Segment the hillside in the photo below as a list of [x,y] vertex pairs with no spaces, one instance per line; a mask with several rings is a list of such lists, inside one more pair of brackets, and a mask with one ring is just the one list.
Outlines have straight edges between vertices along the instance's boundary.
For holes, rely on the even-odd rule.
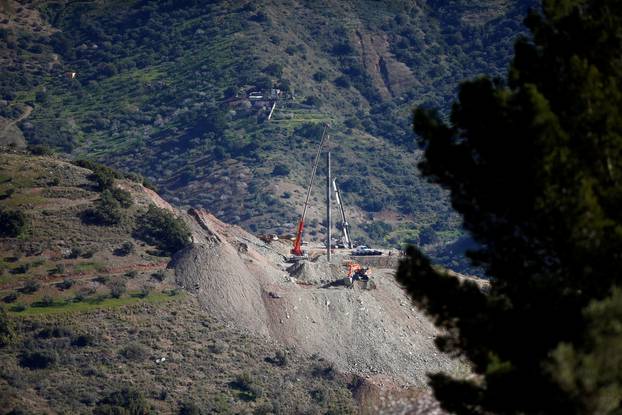
[[[147,206],[159,205],[168,212],[172,208],[151,191],[128,179],[118,178],[101,191],[105,169],[94,165],[95,171],[74,165],[60,158],[13,153],[0,153],[0,211],[2,215],[0,243],[0,400],[3,404],[0,413],[121,413],[122,408],[153,413],[278,413],[354,413],[356,403],[348,386],[355,378],[335,371],[326,360],[281,345],[268,337],[253,334],[231,321],[225,321],[205,312],[196,297],[180,288],[167,265],[171,259],[166,250],[170,240],[161,235],[154,239],[136,229],[144,229]],[[94,215],[109,189],[127,189],[129,195],[118,224],[95,222]]]
[[[445,193],[419,179],[415,166],[419,156],[411,134],[409,114],[414,105],[428,104],[446,109],[459,81],[481,73],[498,75],[509,59],[513,39],[522,31],[520,20],[533,1],[389,1],[297,1],[233,2],[164,1],[28,2],[22,5],[12,0],[3,3],[0,47],[7,62],[0,81],[4,102],[1,115],[14,120],[29,104],[35,108],[31,116],[18,124],[29,143],[49,145],[78,157],[90,157],[149,178],[176,205],[202,206],[228,222],[239,224],[254,232],[290,233],[298,215],[314,150],[319,140],[319,123],[331,122],[334,172],[341,184],[356,238],[387,246],[416,243],[433,251],[461,238],[460,222],[449,208]],[[272,121],[266,121],[267,110],[251,105],[247,92],[267,89],[276,84],[287,96],[279,102]],[[318,184],[310,217],[308,238],[319,238],[323,230],[319,208],[323,194]]]
[[393,277],[397,256],[361,259],[370,269],[371,281],[342,286],[350,258],[348,252],[338,253],[329,265],[321,255],[321,250],[311,247],[311,260],[293,265],[286,262],[289,245],[279,241],[269,245],[237,226],[226,224],[202,209],[177,210],[140,183],[103,166],[80,161],[72,163],[57,156],[35,156],[22,152],[0,152],[0,214],[3,220],[0,237],[0,399],[6,403],[0,414],[16,409],[39,412],[109,413],[109,406],[137,405],[159,413],[182,413],[183,408],[198,408],[207,413],[356,413],[439,413],[426,385],[426,373],[441,371],[459,376],[467,376],[469,367],[438,352],[433,342],[439,332],[411,302]]

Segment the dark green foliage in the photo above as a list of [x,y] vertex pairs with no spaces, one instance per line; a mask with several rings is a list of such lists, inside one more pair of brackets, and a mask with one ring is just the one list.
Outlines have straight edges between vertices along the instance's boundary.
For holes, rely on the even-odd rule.
[[126,293],[127,289],[125,282],[126,281],[120,280],[115,280],[110,286],[110,293],[111,297],[115,298],[119,298],[124,294]]
[[9,309],[12,311],[15,312],[21,312],[27,309],[27,305],[22,303],[17,303]]
[[200,415],[204,413],[199,406],[192,402],[184,402],[180,407],[179,411],[179,415]]
[[0,209],[0,237],[17,237],[25,230],[27,221],[25,215],[20,211],[12,211],[8,210]]
[[166,274],[165,270],[159,270],[151,274],[152,277],[159,282],[161,282],[165,280],[166,278]]
[[139,273],[135,270],[131,270],[125,273],[125,275],[126,277],[131,279],[135,278],[138,274]]
[[388,233],[392,231],[392,226],[389,224],[382,221],[375,221],[370,223],[363,226],[363,229],[368,233],[369,237],[375,240],[383,240],[388,234]]
[[28,149],[31,153],[31,154],[39,156],[48,156],[54,154],[54,150],[49,147],[45,145],[30,145],[29,144]]
[[283,66],[277,63],[273,63],[263,68],[263,72],[274,77],[279,78],[281,77],[283,73]]
[[124,217],[124,214],[122,210],[121,205],[113,195],[110,190],[106,189],[101,194],[100,198],[96,203],[94,209],[91,209],[86,212],[84,217],[85,221],[99,225],[115,225],[120,223]]
[[40,330],[37,334],[37,338],[44,339],[56,338],[69,337],[72,335],[72,331],[66,327],[60,326],[55,326],[51,327],[46,327]]
[[315,81],[320,82],[321,82],[327,79],[327,77],[326,73],[322,71],[317,71],[319,72],[314,73],[313,78]]
[[235,378],[229,385],[232,388],[236,389],[240,391],[239,397],[244,400],[250,401],[254,401],[258,398],[262,396],[263,390],[259,384],[255,380],[253,376],[249,373],[242,373]]
[[324,365],[326,364],[316,363],[313,368],[311,372],[312,376],[328,380],[332,380],[335,378],[336,374],[335,370],[332,364]]
[[319,141],[321,137],[324,130],[324,125],[317,123],[304,123],[295,129],[294,132],[297,135],[311,139]]
[[44,369],[49,367],[53,365],[57,362],[58,358],[57,354],[53,351],[33,351],[35,352],[25,351],[20,357],[19,363],[23,367],[31,369]]
[[7,314],[3,307],[0,307],[0,347],[4,347],[8,345],[13,341],[15,334],[14,324],[10,318]]
[[18,296],[18,293],[16,292],[12,292],[3,297],[3,302],[8,303],[12,303],[16,301]]
[[44,295],[40,300],[32,303],[31,306],[36,307],[49,307],[54,305],[54,300],[51,296],[47,295]]
[[69,259],[75,259],[81,256],[82,254],[82,249],[79,247],[73,247],[68,255],[66,255],[66,258]]
[[72,338],[71,345],[77,347],[85,347],[90,346],[95,344],[95,337],[89,334],[82,334]]
[[343,75],[338,77],[334,80],[335,85],[341,88],[349,88],[350,86],[350,81],[348,77]]
[[275,165],[272,171],[272,175],[275,176],[287,176],[290,172],[289,168],[284,164],[278,164],[276,165]]
[[83,159],[75,160],[74,164],[80,167],[82,167],[93,171],[91,178],[93,180],[97,183],[99,192],[107,189],[111,189],[114,183],[114,179],[118,179],[122,177],[122,175],[116,171],[108,167],[96,162],[89,160]]
[[317,107],[318,107],[321,105],[321,101],[318,97],[314,96],[308,96],[303,102],[303,104],[312,106]]
[[24,263],[17,266],[11,270],[11,273],[16,274],[24,274],[29,271],[30,265],[31,264],[25,263]]
[[128,387],[112,393],[107,397],[99,402],[93,413],[95,415],[143,415],[149,413],[149,408],[142,394],[137,390]]
[[135,252],[135,248],[134,244],[130,241],[126,241],[118,248],[114,251],[114,254],[118,256],[126,256],[131,254]]
[[450,189],[453,207],[462,214],[465,226],[480,245],[471,256],[493,278],[489,295],[483,294],[475,285],[435,272],[420,252],[411,249],[398,274],[418,305],[424,308],[447,333],[436,341],[442,350],[467,357],[483,381],[454,380],[444,375],[433,375],[432,382],[437,396],[448,410],[462,414],[505,413],[572,414],[617,413],[622,402],[622,371],[619,364],[622,297],[617,288],[622,282],[622,209],[622,65],[622,3],[611,0],[592,2],[577,0],[543,2],[543,15],[532,13],[527,20],[535,42],[519,41],[507,84],[482,78],[462,85],[448,126],[430,110],[417,109],[413,126],[422,137],[425,156],[420,168],[430,179]]
[[48,275],[60,275],[64,274],[65,270],[65,266],[63,263],[59,263],[53,268],[48,270]]
[[74,280],[69,279],[65,279],[61,282],[56,284],[57,285],[55,286],[61,290],[66,290],[70,288],[75,284]]
[[119,203],[122,208],[130,208],[133,204],[133,200],[130,192],[123,189],[117,187],[113,187],[110,191],[112,195]]
[[19,290],[20,292],[26,294],[30,294],[34,293],[39,290],[40,286],[41,286],[39,282],[35,280],[30,280],[25,283],[25,285],[20,289]]
[[150,244],[155,245],[166,254],[171,255],[186,246],[190,241],[190,232],[187,226],[182,220],[175,217],[167,210],[150,205],[148,211],[139,217],[136,223],[136,227],[134,232],[134,236]]
[[136,342],[131,342],[120,351],[120,355],[129,360],[134,361],[141,361],[145,360],[148,354],[146,347],[141,344]]

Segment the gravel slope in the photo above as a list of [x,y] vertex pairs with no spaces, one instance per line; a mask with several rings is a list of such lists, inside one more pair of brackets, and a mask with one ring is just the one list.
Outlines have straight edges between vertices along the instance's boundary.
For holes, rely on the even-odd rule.
[[427,380],[426,373],[442,371],[453,373],[467,372],[463,365],[438,352],[433,342],[438,331],[412,304],[395,280],[391,269],[371,269],[377,289],[367,290],[357,284],[351,289],[343,287],[322,288],[326,282],[345,276],[346,269],[338,258],[330,265],[320,260],[300,266],[289,275],[283,256],[258,239],[237,227],[226,225],[200,209],[185,217],[193,229],[194,244],[177,254],[173,262],[178,283],[197,295],[208,312],[255,333],[268,336],[287,345],[294,346],[308,353],[317,353],[333,363],[338,370],[355,373],[368,378],[383,376],[403,385],[424,386]]

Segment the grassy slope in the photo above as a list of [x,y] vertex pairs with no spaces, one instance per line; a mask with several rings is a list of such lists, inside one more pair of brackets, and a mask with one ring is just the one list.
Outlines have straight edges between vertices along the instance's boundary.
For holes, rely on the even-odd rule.
[[[178,413],[184,402],[192,402],[199,408],[220,413],[238,413],[258,408],[278,413],[333,410],[339,413],[352,413],[354,404],[345,379],[330,371],[324,376],[325,362],[299,355],[293,350],[286,351],[289,363],[281,367],[268,361],[280,348],[274,344],[230,328],[204,314],[194,297],[178,291],[172,277],[165,268],[170,258],[152,255],[154,248],[132,237],[133,221],[149,202],[139,185],[120,179],[117,184],[131,189],[135,205],[126,210],[124,223],[116,226],[100,226],[82,223],[80,213],[92,207],[99,196],[87,171],[58,158],[0,153],[0,209],[19,209],[25,213],[29,225],[19,238],[0,238],[0,307],[6,309],[17,334],[9,346],[0,348],[0,414],[19,408],[27,413],[89,413],[112,393],[128,386],[140,391],[153,413]],[[23,357],[38,352],[52,360],[50,366],[41,370],[24,367]],[[127,240],[135,244],[135,252],[124,256],[115,255],[114,251]],[[117,298],[110,297],[111,288],[122,283],[128,289]],[[81,335],[91,335],[88,345],[78,346],[74,341]],[[250,392],[235,382],[239,375],[246,379]],[[29,281],[36,283],[34,292],[25,292]],[[167,357],[164,364],[155,363],[161,357]],[[70,280],[69,288],[59,285]],[[56,334],[49,333],[59,327]]]
[[[92,156],[124,169],[142,173],[157,183],[165,196],[177,203],[206,207],[228,222],[239,223],[255,231],[291,231],[299,213],[309,168],[319,137],[296,129],[305,123],[332,122],[335,174],[343,184],[344,196],[357,238],[388,245],[410,242],[433,246],[453,241],[460,235],[459,225],[444,194],[418,177],[408,114],[413,105],[424,104],[446,108],[459,80],[482,73],[498,74],[505,65],[524,10],[533,1],[452,2],[451,7],[432,0],[426,3],[361,1],[349,2],[325,0],[321,2],[273,0],[261,3],[221,2],[203,6],[192,2],[113,2],[77,3],[64,6],[43,1],[38,7],[51,23],[63,30],[64,42],[54,41],[42,48],[61,53],[62,65],[17,95],[13,107],[31,100],[44,83],[47,88],[28,123],[21,125],[30,141],[61,145],[77,154]],[[266,113],[241,106],[228,106],[223,100],[223,91],[233,86],[242,93],[267,75],[273,82],[287,81],[298,99],[280,104],[273,122],[265,122]],[[282,180],[291,195],[288,199],[270,173],[276,164],[286,164],[291,172]],[[309,237],[322,232],[320,210],[311,210]],[[214,118],[215,114],[225,122],[224,128],[205,127],[201,117]],[[265,66],[275,63],[282,67],[282,74],[265,74]],[[63,70],[78,70],[78,79],[70,81],[60,76]],[[340,77],[348,78],[350,86],[342,89],[332,81]],[[319,209],[323,194],[318,184],[315,195]],[[309,97],[318,98],[310,105],[301,105]],[[105,63],[114,63],[114,70],[100,67]],[[313,78],[321,72],[326,79]]]

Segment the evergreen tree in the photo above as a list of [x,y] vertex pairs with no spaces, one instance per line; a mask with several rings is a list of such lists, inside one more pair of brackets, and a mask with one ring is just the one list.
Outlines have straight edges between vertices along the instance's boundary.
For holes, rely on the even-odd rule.
[[613,413],[620,406],[622,391],[622,293],[617,289],[622,279],[622,2],[615,0],[543,0],[542,11],[530,13],[526,22],[534,38],[518,40],[507,82],[482,78],[462,85],[448,125],[432,110],[416,109],[414,119],[414,130],[421,136],[425,155],[420,167],[424,175],[451,191],[452,206],[463,215],[465,226],[481,247],[470,255],[475,263],[484,267],[492,279],[490,291],[485,295],[475,286],[431,269],[428,260],[413,247],[408,260],[401,265],[397,275],[419,305],[447,332],[436,341],[443,351],[468,358],[477,376],[475,380],[460,380],[437,374],[430,378],[436,394],[446,408],[460,414],[507,413],[547,413],[554,414]]

